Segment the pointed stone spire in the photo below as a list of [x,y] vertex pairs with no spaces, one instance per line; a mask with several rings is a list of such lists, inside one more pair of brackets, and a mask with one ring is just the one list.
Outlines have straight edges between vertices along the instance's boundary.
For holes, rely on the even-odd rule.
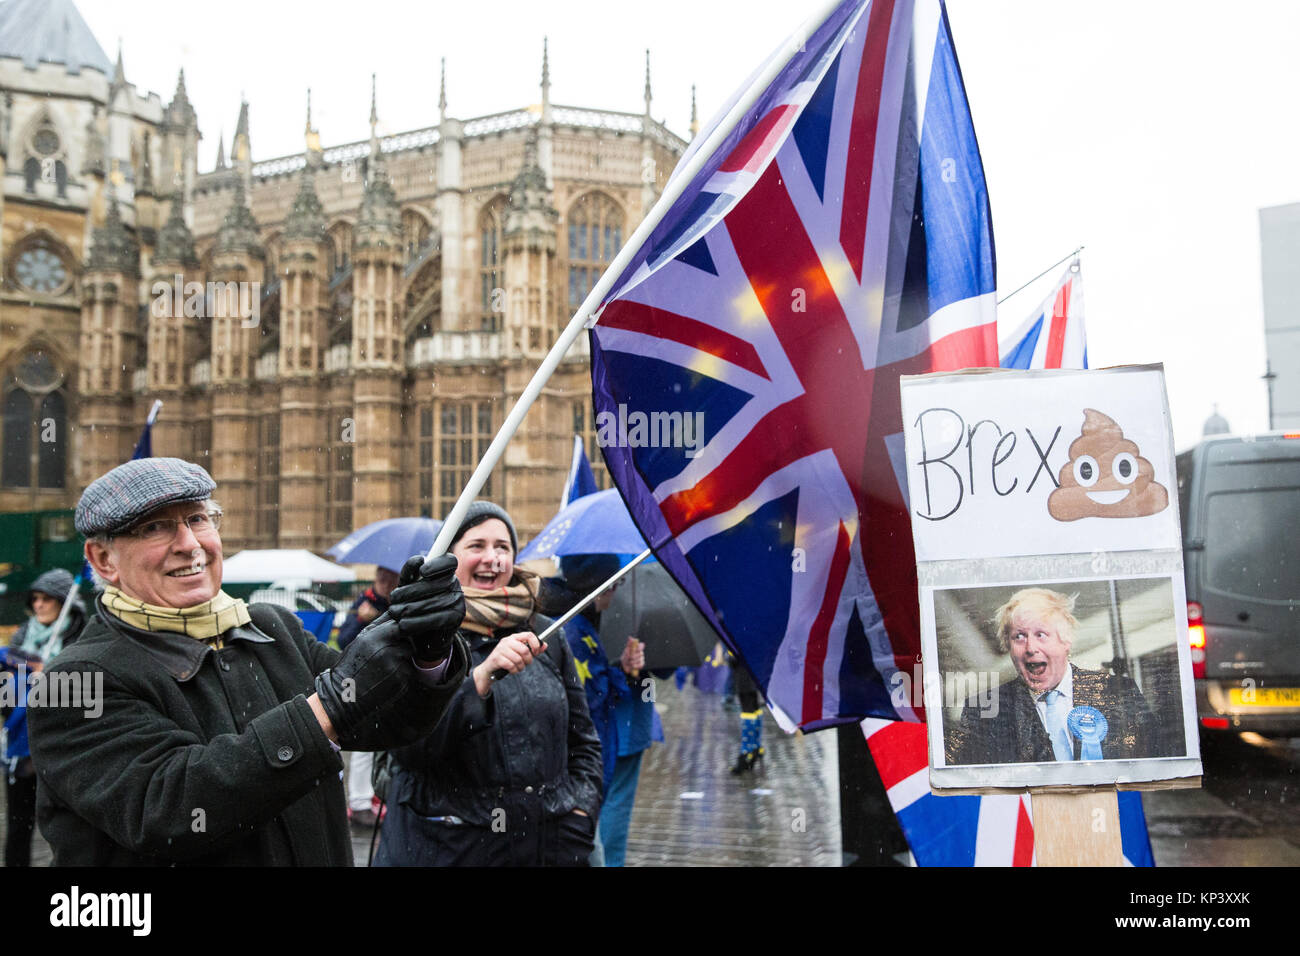
[[543,41],[543,54],[541,80],[542,100],[544,110],[549,103],[550,93],[549,59],[548,52],[548,38],[544,36]]
[[394,189],[389,179],[377,131],[378,119],[375,75],[372,73],[372,88],[370,154],[366,182],[354,237],[354,246],[371,242],[379,234],[396,236],[400,229],[400,213]]
[[315,173],[322,164],[323,159],[318,135],[311,125],[310,89],[308,89],[306,135],[306,163],[292,207],[285,219],[284,234],[286,238],[302,237],[314,240],[324,239],[325,234],[325,222],[323,208],[314,186]]
[[186,267],[192,267],[198,264],[193,235],[185,221],[181,196],[177,194],[173,198],[169,215],[163,227],[159,232],[154,261],[158,263],[176,263]]
[[192,105],[189,101],[186,88],[183,68],[180,68],[177,83],[173,98],[167,110],[168,121],[174,126],[181,127],[188,127],[196,124],[196,115]]
[[698,134],[699,130],[696,102],[696,87],[692,83],[691,94],[691,109],[690,126],[689,131],[693,140]]
[[446,66],[445,57],[442,56],[440,70],[440,93],[438,107],[439,105],[440,121],[445,120],[447,111],[446,80]]
[[227,168],[225,153],[224,140],[224,129],[222,129],[219,135],[218,144],[218,151],[216,161],[215,169],[220,170]]
[[646,52],[646,64],[644,93],[645,109],[645,116],[650,118],[651,112],[651,105],[652,99],[651,84],[650,51],[647,47]]
[[114,70],[114,74],[111,83],[111,89],[115,90],[118,88],[126,85],[121,40],[119,37],[118,46],[117,57]]
[[314,172],[308,168],[301,176],[300,185],[292,206],[285,220],[284,233],[285,238],[296,238],[300,237],[315,240],[323,239],[325,235],[325,220],[323,208],[314,187]]
[[525,141],[525,152],[523,165],[512,183],[509,198],[509,206],[512,211],[523,213],[534,211],[546,212],[550,207],[546,175],[539,162],[538,147],[538,130],[536,125],[529,127]]
[[258,234],[258,226],[247,204],[246,194],[242,178],[236,177],[234,181],[235,189],[235,196],[221,227],[218,231],[215,245],[217,252],[244,251],[261,251],[261,246]]
[[137,274],[139,266],[139,253],[137,244],[126,228],[120,214],[115,191],[109,188],[108,209],[104,225],[94,228],[92,243],[86,266],[88,272],[118,273],[133,276]]
[[377,108],[376,79],[376,74],[372,72],[372,93],[370,119],[371,134],[370,137],[370,154],[372,158],[378,157],[381,152],[377,132],[378,121]]
[[249,103],[241,98],[241,106],[232,147],[231,159],[233,163],[251,162],[251,142],[249,134]]
[[323,162],[323,154],[319,134],[312,124],[311,111],[311,89],[307,88],[307,95],[305,131],[305,151],[306,161],[309,168],[314,168]]

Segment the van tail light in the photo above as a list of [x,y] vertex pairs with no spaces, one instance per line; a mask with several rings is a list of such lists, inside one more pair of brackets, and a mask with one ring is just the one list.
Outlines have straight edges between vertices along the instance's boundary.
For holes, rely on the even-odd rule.
[[1213,730],[1228,730],[1230,725],[1227,717],[1203,717],[1200,722],[1205,728]]
[[1202,606],[1197,602],[1188,602],[1187,611],[1192,668],[1194,678],[1201,679],[1206,678],[1206,639]]

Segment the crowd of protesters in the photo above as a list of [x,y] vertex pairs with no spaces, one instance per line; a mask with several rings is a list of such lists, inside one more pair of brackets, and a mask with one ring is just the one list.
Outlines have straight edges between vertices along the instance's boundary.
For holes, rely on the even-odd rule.
[[[94,710],[57,699],[5,713],[8,826],[6,866],[28,865],[34,823],[51,847],[55,865],[352,865],[350,824],[379,824],[368,778],[374,751],[379,789],[386,798],[374,865],[622,865],[641,756],[662,733],[651,693],[643,693],[644,645],[630,636],[618,660],[608,660],[596,636],[609,589],[546,641],[537,636],[558,616],[599,587],[619,566],[614,556],[564,560],[559,578],[541,579],[514,564],[519,544],[510,514],[490,502],[473,502],[442,558],[411,557],[398,573],[384,569],[353,605],[334,648],[315,639],[289,610],[232,598],[222,589],[221,507],[214,498],[216,484],[203,467],[177,459],[149,458],[127,462],[90,483],[77,505],[75,521],[94,580],[93,605],[87,613],[71,574],[58,570],[38,576],[28,595],[29,618],[14,635],[5,664],[102,688],[103,706]],[[352,769],[345,790],[343,750]]]

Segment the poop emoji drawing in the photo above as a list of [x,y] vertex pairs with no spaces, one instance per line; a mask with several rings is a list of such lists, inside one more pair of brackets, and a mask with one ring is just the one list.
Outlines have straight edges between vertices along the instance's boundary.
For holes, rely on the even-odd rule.
[[1070,460],[1062,467],[1059,476],[1059,486],[1048,498],[1048,513],[1059,521],[1072,521],[1088,517],[1119,518],[1149,516],[1161,511],[1168,506],[1168,493],[1165,487],[1154,480],[1154,469],[1150,461],[1142,457],[1137,444],[1124,438],[1122,428],[1113,420],[1096,409],[1084,409],[1084,422],[1081,434],[1069,447]]

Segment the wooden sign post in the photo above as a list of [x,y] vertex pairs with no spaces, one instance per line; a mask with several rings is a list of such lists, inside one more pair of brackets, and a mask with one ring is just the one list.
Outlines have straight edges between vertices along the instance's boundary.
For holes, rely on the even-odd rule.
[[1078,792],[1037,792],[1031,796],[1037,866],[1123,866],[1117,791],[1098,787]]

